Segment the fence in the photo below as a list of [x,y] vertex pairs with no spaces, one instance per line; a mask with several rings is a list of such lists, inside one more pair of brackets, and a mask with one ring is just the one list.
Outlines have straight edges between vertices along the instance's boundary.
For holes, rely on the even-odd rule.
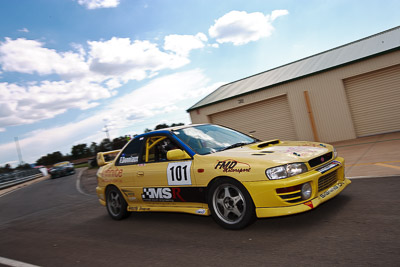
[[16,171],[9,173],[4,174],[0,174],[0,189],[3,189],[15,185],[26,182],[27,181],[43,177],[43,173],[38,169],[30,169],[28,170]]

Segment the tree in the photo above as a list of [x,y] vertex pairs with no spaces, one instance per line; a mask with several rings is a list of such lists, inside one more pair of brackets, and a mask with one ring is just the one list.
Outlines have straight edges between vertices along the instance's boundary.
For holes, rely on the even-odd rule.
[[[184,123],[173,123],[169,126],[168,124],[164,123],[160,124],[159,124],[155,126],[154,130],[157,130],[171,127],[180,126],[184,125]],[[146,128],[145,131],[145,133],[152,131],[151,130]]]
[[181,126],[185,125],[183,124],[185,123],[173,123],[173,125],[172,123],[170,127]]
[[0,173],[7,173],[12,171],[11,165],[7,163],[4,167],[0,167]]
[[125,137],[119,137],[114,139],[113,138],[112,144],[112,148],[113,150],[117,150],[123,148],[124,146],[127,142],[127,138]]
[[27,163],[23,163],[19,165],[16,167],[16,169],[21,170],[31,169],[31,165]]
[[46,156],[42,156],[41,158],[36,161],[37,165],[52,165],[54,164],[62,161],[66,159],[65,158],[60,151],[59,151],[48,154]]
[[73,146],[71,150],[71,154],[73,159],[78,159],[87,157],[91,155],[90,147],[89,149],[86,144],[79,144],[74,146]]
[[92,142],[89,148],[92,156],[93,154],[94,156],[98,154],[96,153],[99,152],[99,148],[97,144],[94,142]]
[[164,124],[160,124],[156,125],[154,130],[157,130],[167,128],[169,127],[168,124],[162,123]]
[[99,144],[98,148],[99,152],[104,152],[113,150],[112,142],[107,138],[105,138],[105,140],[104,138],[100,144]]

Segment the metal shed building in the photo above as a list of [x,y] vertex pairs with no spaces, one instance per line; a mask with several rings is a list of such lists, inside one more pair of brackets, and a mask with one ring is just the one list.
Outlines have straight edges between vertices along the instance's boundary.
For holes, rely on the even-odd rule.
[[376,134],[400,131],[400,26],[366,38],[263,72],[222,86],[188,109],[193,123],[212,123],[227,126],[252,135],[263,140],[278,138],[284,140],[312,140],[330,142],[338,141]]

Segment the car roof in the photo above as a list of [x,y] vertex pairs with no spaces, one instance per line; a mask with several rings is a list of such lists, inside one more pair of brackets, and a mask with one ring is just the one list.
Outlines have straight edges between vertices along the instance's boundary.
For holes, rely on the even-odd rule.
[[149,134],[159,133],[167,131],[170,132],[186,128],[202,125],[208,125],[206,124],[188,124],[190,125],[185,125],[170,127],[156,130],[146,133],[139,135],[140,136],[145,136]]

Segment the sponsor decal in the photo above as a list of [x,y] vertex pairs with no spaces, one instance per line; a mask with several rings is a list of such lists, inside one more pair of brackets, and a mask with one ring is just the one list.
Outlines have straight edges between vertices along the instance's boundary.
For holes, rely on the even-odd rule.
[[191,165],[192,161],[185,161],[183,162],[179,162],[169,163],[167,169],[167,173],[168,185],[190,185],[192,184],[191,179]]
[[314,155],[323,154],[328,152],[328,149],[323,147],[316,146],[315,144],[303,144],[300,146],[276,146],[264,149],[266,150],[264,151],[272,151],[277,152],[286,153],[295,157],[313,157]]
[[204,188],[200,187],[151,187],[149,188],[143,188],[143,192],[141,196],[143,201],[152,202],[191,202],[206,203],[205,192]]
[[119,159],[119,163],[122,164],[133,164],[138,163],[138,156],[134,156],[126,157],[123,153]]
[[145,201],[166,202],[171,202],[175,201],[184,202],[186,201],[181,197],[180,192],[181,192],[181,188],[143,188],[142,200]]
[[195,213],[198,214],[205,214],[206,212],[206,210],[204,209],[198,209],[198,211],[197,209]]
[[104,178],[115,178],[122,177],[123,171],[123,169],[115,168],[110,168],[106,170],[101,173],[101,176]]
[[327,172],[328,171],[331,169],[341,165],[342,164],[338,161],[333,161],[328,164],[323,166],[322,167],[317,169],[318,172],[323,173]]
[[337,190],[344,185],[344,183],[340,183],[332,187],[320,195],[320,199],[321,197],[322,199],[326,197]]
[[307,201],[309,202],[306,202],[303,204],[311,208],[312,210],[314,207],[312,201]]
[[128,207],[128,211],[150,211],[150,208],[140,207],[134,206],[136,207]]
[[215,164],[215,169],[222,169],[224,173],[225,172],[234,172],[239,173],[246,172],[250,172],[251,168],[249,164],[230,159],[226,159],[228,160],[218,161],[216,165]]

